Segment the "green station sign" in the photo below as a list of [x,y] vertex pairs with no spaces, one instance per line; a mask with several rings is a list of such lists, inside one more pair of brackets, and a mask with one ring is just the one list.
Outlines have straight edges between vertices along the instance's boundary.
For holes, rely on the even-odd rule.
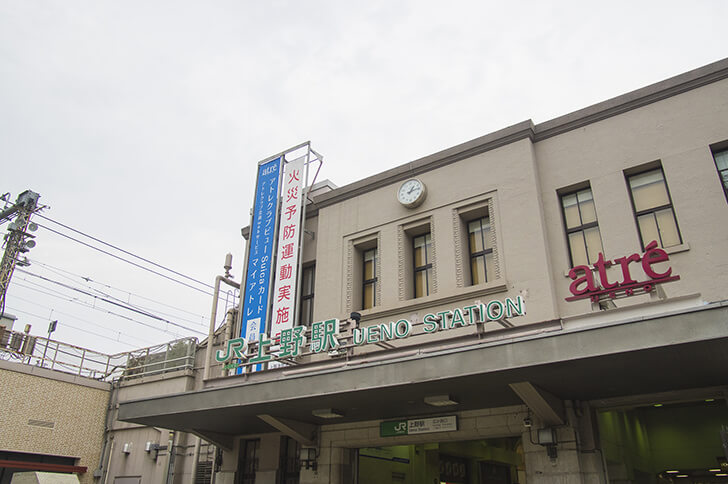
[[449,416],[445,416],[429,418],[413,419],[406,419],[381,422],[380,427],[380,437],[390,437],[406,435],[453,431],[457,431],[457,418],[454,414]]

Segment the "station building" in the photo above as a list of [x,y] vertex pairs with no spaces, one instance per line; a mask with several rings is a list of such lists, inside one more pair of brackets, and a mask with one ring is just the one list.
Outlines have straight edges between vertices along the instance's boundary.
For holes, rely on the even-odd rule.
[[[229,321],[197,350],[195,368],[176,378],[141,379],[123,384],[115,401],[116,425],[141,450],[153,429],[169,429],[189,437],[190,446],[215,445],[211,477],[216,484],[281,483],[498,483],[728,483],[727,444],[728,406],[728,63],[726,59],[537,125],[528,120],[342,187],[324,183],[311,192],[302,238],[300,312],[297,323],[306,327],[307,341],[299,356],[266,360],[276,342],[264,341],[247,345],[247,357],[218,362],[240,330]],[[110,476],[135,475],[130,455],[110,457]]]

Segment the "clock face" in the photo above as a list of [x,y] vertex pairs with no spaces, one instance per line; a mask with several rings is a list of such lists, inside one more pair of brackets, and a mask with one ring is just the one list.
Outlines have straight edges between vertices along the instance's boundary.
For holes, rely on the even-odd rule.
[[397,195],[398,201],[408,208],[413,208],[420,205],[424,201],[426,194],[426,189],[423,183],[417,179],[409,179],[402,184],[399,189]]

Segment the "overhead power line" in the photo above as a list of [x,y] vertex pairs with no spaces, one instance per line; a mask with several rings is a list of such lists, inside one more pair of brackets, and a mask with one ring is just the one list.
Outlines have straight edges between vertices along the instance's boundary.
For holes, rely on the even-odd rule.
[[[137,345],[122,341],[119,339],[115,339],[89,330],[84,328],[79,328],[70,324],[64,322],[63,326],[71,328],[84,333],[85,334],[89,334],[106,339],[129,346],[133,348]],[[42,316],[25,311],[17,309],[11,308],[7,308],[13,311],[19,313],[38,318],[42,320],[46,320],[46,318]]]
[[129,260],[90,244],[41,224],[36,224],[40,227],[44,229],[68,239],[74,241],[92,249],[127,263],[131,265],[164,278],[182,285],[212,297],[213,294],[204,290],[154,270]]
[[42,262],[31,257],[30,262],[34,265],[39,265],[56,274],[69,280],[73,281],[74,280],[70,277],[62,275],[61,273],[66,274],[87,282],[97,284],[107,288],[116,290],[135,297],[164,307],[169,308],[188,315],[193,316],[201,320],[202,324],[206,324],[205,317],[197,313],[180,308],[176,306],[159,301],[127,290],[116,287],[104,282],[95,280],[90,278],[47,263]]
[[206,287],[210,289],[214,289],[214,286],[179,272],[157,263],[128,251],[83,232],[79,230],[40,214],[36,214],[40,217],[73,232],[130,256],[145,262],[155,267],[159,268],[186,279]]
[[[37,223],[38,226],[53,233],[78,243],[84,246],[92,249],[143,270],[202,293],[209,296],[213,296],[212,292],[207,291],[170,276],[162,273],[103,249],[84,241],[42,224]],[[45,216],[39,215],[42,218],[89,239],[123,253],[153,266],[164,270],[198,284],[209,289],[214,289],[214,286],[169,268],[104,241]],[[218,295],[219,300],[223,298],[223,295]]]
[[174,322],[143,310],[132,307],[124,303],[121,303],[113,300],[69,285],[25,270],[20,270],[18,271],[40,279],[49,282],[103,301],[107,303],[150,318],[184,329],[188,331],[202,335],[206,334],[198,329],[188,327],[184,325]]
[[[51,289],[24,278],[19,279],[37,287],[29,286],[15,282],[14,286],[21,287],[33,291],[71,303],[90,309],[101,312],[123,319],[132,323],[171,335],[178,339],[181,334],[159,327],[153,325],[107,309],[88,303],[76,298],[72,298],[62,292]],[[59,311],[55,309],[48,308],[59,314],[65,314],[80,321],[89,322],[80,317]],[[14,295],[14,299],[29,301]],[[49,308],[46,306],[42,306],[33,301],[33,305]]]
[[[14,296],[13,300],[23,301],[31,304],[35,307],[51,310],[53,315],[57,314],[69,317],[72,321],[76,321],[88,324],[109,332],[116,334],[117,338],[121,338],[123,334],[128,339],[135,340],[145,345],[153,344],[153,342],[149,340],[129,335],[117,330],[112,329],[77,316],[72,314],[57,310],[48,306],[38,304],[37,302],[22,297]],[[32,290],[37,290],[29,286],[24,286],[22,286]],[[46,320],[51,321],[55,318],[52,318],[50,315]],[[67,321],[63,320],[62,325],[67,325]],[[37,317],[42,318],[40,315],[33,315]],[[23,285],[16,284],[17,285],[21,286]]]
[[[35,264],[42,266],[48,271],[73,283],[84,284],[67,275],[68,274],[87,283],[85,287],[104,296],[112,298],[120,302],[136,308],[147,311],[154,311],[155,313],[205,327],[208,327],[203,316],[148,298],[91,279],[50,265],[31,260]],[[167,308],[171,308],[183,313],[196,316],[198,320],[194,320],[175,314],[167,313],[137,304],[132,304],[130,300],[126,301],[94,287],[92,287],[90,283],[96,284],[109,289],[119,291],[129,295],[149,301]]]

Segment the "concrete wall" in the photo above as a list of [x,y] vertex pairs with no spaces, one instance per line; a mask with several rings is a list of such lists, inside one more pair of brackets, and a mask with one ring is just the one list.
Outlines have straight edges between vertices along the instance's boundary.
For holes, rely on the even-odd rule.
[[22,364],[0,361],[0,450],[75,457],[78,465],[87,467],[89,471],[79,476],[81,484],[92,484],[93,473],[99,466],[105,426],[106,411],[109,400],[110,386],[106,383]]
[[[661,161],[684,244],[671,250],[670,263],[674,271],[682,280],[662,286],[669,297],[699,293],[705,302],[728,299],[728,254],[720,249],[728,238],[728,208],[710,148],[714,144],[728,139],[728,81],[723,80],[640,108],[537,143],[535,147],[541,175],[540,180],[547,230],[560,315],[564,317],[591,311],[590,302],[566,302],[569,280],[564,275],[569,268],[568,255],[557,190],[587,181],[591,184],[606,259],[641,253],[640,241],[623,171],[656,161]],[[643,302],[645,298],[630,298],[619,301],[618,305]]]
[[[108,447],[110,454],[108,472],[108,483],[119,477],[144,476],[143,482],[163,482],[168,472],[174,472],[174,484],[193,482],[191,475],[193,469],[194,451],[197,437],[183,432],[171,432],[165,428],[149,427],[118,421],[115,416],[120,402],[139,399],[153,395],[165,395],[185,392],[194,388],[194,376],[191,370],[179,370],[171,373],[124,380],[114,389],[112,421]],[[168,448],[146,451],[147,443]],[[169,451],[171,437],[173,450]],[[169,463],[174,453],[174,462]]]
[[[345,317],[351,310],[360,310],[361,280],[356,270],[357,244],[371,240],[379,249],[379,301],[375,308],[361,312],[363,324],[394,320],[492,297],[526,296],[528,316],[511,320],[517,325],[593,312],[590,301],[565,302],[571,280],[565,276],[570,267],[558,191],[587,181],[592,187],[606,259],[642,252],[624,172],[652,162],[661,162],[684,243],[669,249],[671,268],[682,280],[662,286],[668,297],[699,294],[704,302],[728,299],[728,254],[717,249],[728,239],[728,208],[709,146],[728,140],[728,80],[723,80],[542,140],[521,139],[440,167],[426,170],[427,163],[412,162],[412,173],[427,185],[427,200],[413,211],[397,203],[395,194],[402,181],[401,169],[386,172],[338,191],[353,193],[329,205],[327,201],[337,191],[324,195],[318,217],[316,294],[327,296],[315,298],[315,318]],[[469,287],[467,245],[458,232],[457,210],[479,202],[489,204],[497,249],[497,277],[494,282]],[[408,240],[401,228],[418,222],[429,225],[433,235],[434,281],[432,295],[413,300],[410,277],[403,277],[402,265],[412,264],[406,256]],[[649,295],[620,299],[619,307],[649,301]],[[646,278],[636,264],[632,276]],[[618,266],[611,268],[610,277],[617,279]]]
[[[315,319],[346,315],[353,310],[361,310],[357,296],[362,287],[351,269],[357,262],[356,244],[374,236],[378,241],[380,261],[379,278],[381,301],[375,308],[361,312],[365,323],[409,318],[415,312],[420,318],[435,309],[456,307],[479,299],[513,297],[527,293],[528,315],[511,321],[516,325],[551,319],[555,316],[552,284],[549,273],[539,195],[531,143],[526,139],[417,176],[427,185],[428,195],[423,205],[414,210],[406,209],[395,200],[399,181],[320,209],[318,222],[316,294],[327,294],[325,298],[315,298]],[[461,211],[484,205],[490,211],[497,251],[497,272],[493,281],[476,286],[470,286],[466,238],[461,233],[463,224],[458,215]],[[409,277],[403,277],[401,261],[407,264],[411,262],[405,255],[411,242],[401,234],[402,229],[419,221],[428,224],[433,235],[435,275],[432,295],[414,300],[410,287],[414,284]]]

